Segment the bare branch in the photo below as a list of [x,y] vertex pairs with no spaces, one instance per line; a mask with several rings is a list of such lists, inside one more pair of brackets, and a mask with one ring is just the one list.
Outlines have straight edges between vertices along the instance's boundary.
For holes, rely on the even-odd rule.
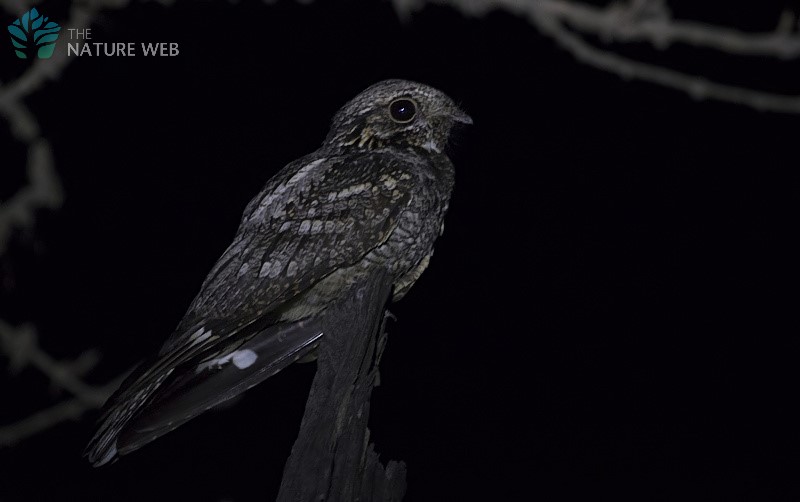
[[683,43],[691,46],[708,48],[731,54],[750,56],[763,56],[787,59],[800,56],[800,34],[789,31],[775,31],[763,33],[747,33],[725,27],[672,18],[665,3],[659,2],[663,9],[642,8],[643,3],[652,7],[652,2],[633,1],[629,4],[615,3],[605,8],[561,0],[539,0],[535,2],[515,2],[511,0],[502,0],[497,3],[525,4],[532,7],[527,12],[536,9],[537,17],[546,16],[567,24],[583,33],[601,36],[606,42],[649,42],[659,49],[664,49],[674,43]]
[[13,446],[26,439],[42,432],[63,422],[80,418],[86,410],[86,404],[79,399],[74,398],[58,404],[50,408],[37,412],[30,416],[16,423],[6,426],[0,427],[0,448]]
[[[628,2],[614,2],[605,7],[601,7],[565,0],[435,0],[429,3],[447,4],[471,16],[482,16],[493,10],[503,10],[520,16],[549,17],[584,33],[599,36],[608,42],[649,42],[659,49],[663,49],[674,43],[683,43],[691,46],[708,48],[731,54],[774,57],[787,59],[800,56],[800,35],[792,29],[782,29],[761,33],[749,33],[727,27],[672,18],[666,2],[662,0],[632,0]],[[393,0],[396,11],[404,17],[424,6],[425,0]],[[787,21],[791,27],[792,14],[786,11],[779,26],[787,27]]]
[[[57,361],[39,347],[35,330],[32,325],[23,325],[15,329],[0,319],[0,351],[8,356],[11,362],[12,370],[17,371],[26,366],[31,366],[37,369],[49,378],[55,385],[68,391],[85,403],[97,407],[101,406],[107,397],[104,393],[98,393],[95,387],[85,384],[74,370],[77,365],[82,370],[86,370],[86,364],[65,363]],[[95,362],[99,359],[91,355],[87,358],[84,354],[79,359],[88,359]]]
[[[56,171],[50,143],[42,137],[37,119],[23,102],[25,98],[42,87],[47,81],[57,79],[70,60],[64,51],[56,51],[51,59],[37,59],[17,80],[7,84],[0,82],[0,117],[5,118],[13,136],[28,148],[26,166],[28,182],[6,201],[0,203],[0,256],[5,252],[15,228],[33,228],[36,210],[43,208],[58,209],[64,200],[60,181]],[[100,359],[95,351],[86,351],[73,362],[58,362],[39,347],[35,330],[31,325],[24,325],[16,329],[0,319],[0,351],[9,357],[12,371],[28,366],[35,367],[49,378],[54,385],[72,393],[75,397],[46,410],[41,411],[15,424],[0,428],[0,446],[8,446],[63,421],[76,418],[88,410],[100,407],[120,382],[119,378],[99,388],[85,383],[82,378]],[[85,28],[91,25],[96,8],[112,2],[90,1],[72,8],[66,28]],[[2,5],[9,13],[20,15],[31,7],[25,0],[3,0]],[[126,2],[113,2],[117,6],[123,6]]]
[[28,437],[64,421],[77,418],[87,411],[99,408],[122,381],[122,376],[100,387],[87,384],[80,377],[92,368],[100,359],[95,351],[84,352],[76,360],[64,362],[55,360],[39,347],[35,330],[30,324],[14,328],[0,319],[0,352],[9,358],[12,371],[18,371],[24,367],[29,366],[36,368],[49,378],[54,385],[70,392],[74,397],[53,407],[36,413],[14,424],[0,427],[0,447],[13,445]]
[[[56,51],[50,59],[36,59],[20,77],[9,83],[0,82],[0,117],[6,120],[14,138],[27,147],[26,167],[28,182],[7,200],[0,202],[0,256],[4,255],[15,229],[33,229],[37,209],[59,209],[64,198],[60,180],[57,173],[50,143],[41,134],[37,119],[24,103],[25,98],[39,90],[50,80],[56,80],[71,60],[65,51]],[[120,383],[122,376],[101,387],[86,384],[81,378],[97,364],[99,356],[95,350],[87,350],[74,361],[57,361],[38,346],[35,328],[25,325],[15,328],[0,319],[0,354],[5,354],[10,359],[12,372],[28,366],[36,368],[48,377],[54,385],[71,393],[74,397],[49,409],[38,412],[14,424],[0,427],[0,447],[15,444],[60,422],[76,418],[89,410],[99,408]],[[117,9],[126,7],[130,0],[84,0],[73,4],[64,31],[74,28],[83,29],[90,27],[97,13],[103,9]],[[33,3],[27,0],[0,0],[0,6],[10,13],[19,16],[31,8]],[[160,0],[161,4],[170,5],[172,0]]]
[[537,26],[546,34],[550,35],[561,46],[570,52],[581,62],[618,75],[626,79],[638,79],[685,92],[695,99],[711,98],[721,101],[748,106],[757,110],[787,113],[800,113],[800,96],[787,96],[713,82],[699,76],[691,75],[658,66],[629,59],[612,52],[595,48],[557,23],[539,20]]
[[24,0],[0,0],[0,5],[9,13],[17,16],[21,15],[29,9],[28,2]]
[[[711,81],[701,76],[685,73],[661,66],[624,57],[613,51],[600,49],[587,42],[581,35],[598,36],[603,42],[648,42],[658,49],[665,49],[676,42],[739,56],[760,56],[785,60],[800,58],[800,34],[796,30],[796,16],[790,12],[784,12],[774,31],[762,33],[749,33],[725,27],[691,21],[677,20],[672,17],[665,0],[637,0],[600,7],[564,0],[435,0],[435,3],[449,5],[469,15],[480,16],[498,8],[526,18],[544,34],[552,38],[581,62],[628,79],[637,79],[684,92],[696,99],[711,99],[750,107],[759,110],[786,113],[800,113],[800,94],[785,95]],[[425,4],[425,0],[392,0],[400,18],[406,19]]]
[[277,500],[283,502],[314,500],[341,501],[362,500],[390,502],[402,500],[406,488],[404,462],[391,461],[384,467],[374,449],[367,426],[369,419],[371,394],[378,381],[378,367],[387,338],[384,328],[386,303],[390,294],[391,285],[384,270],[376,270],[350,291],[346,298],[324,318],[325,334],[320,347],[316,373],[309,395],[299,434],[285,467],[280,490]]
[[[0,427],[0,448],[13,446],[26,439],[66,421],[79,419],[83,414],[98,407],[88,404],[79,398],[72,398],[47,409],[38,412],[20,421],[10,425]],[[122,382],[123,377],[119,377],[102,387],[95,389],[95,394],[109,397]]]
[[[40,88],[49,80],[56,80],[72,59],[67,57],[66,51],[56,51],[51,58],[35,60],[21,76],[9,83],[0,82],[0,116],[9,122],[13,136],[28,147],[27,167],[30,184],[20,190],[5,203],[0,204],[0,256],[6,250],[13,228],[31,228],[35,222],[34,213],[39,208],[58,209],[64,200],[55,168],[49,142],[41,137],[37,120],[22,101]],[[65,32],[72,28],[83,29],[90,27],[98,11],[102,9],[121,8],[126,7],[130,0],[85,0],[72,6],[70,16],[64,27]],[[0,0],[2,7],[12,14],[21,15],[31,7],[31,2],[24,0]],[[160,0],[162,4],[170,5],[170,0]]]
[[[29,228],[33,226],[36,209],[45,208],[55,209],[61,206],[63,199],[60,181],[56,173],[49,143],[44,138],[37,138],[30,143],[28,149],[27,171],[29,184],[22,188],[7,201],[0,204],[0,255],[4,252],[8,245],[12,231],[15,227],[20,228]],[[34,120],[28,124],[21,121],[17,123],[17,128],[38,128]]]

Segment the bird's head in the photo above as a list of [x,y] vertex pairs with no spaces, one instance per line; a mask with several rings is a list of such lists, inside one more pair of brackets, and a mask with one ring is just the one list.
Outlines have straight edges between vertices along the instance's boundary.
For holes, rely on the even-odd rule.
[[374,149],[390,146],[422,148],[430,152],[442,153],[453,126],[458,123],[471,125],[472,119],[457,107],[451,98],[435,88],[411,81],[395,79],[378,82],[366,89],[342,107],[333,118],[330,131],[324,145],[347,148]]

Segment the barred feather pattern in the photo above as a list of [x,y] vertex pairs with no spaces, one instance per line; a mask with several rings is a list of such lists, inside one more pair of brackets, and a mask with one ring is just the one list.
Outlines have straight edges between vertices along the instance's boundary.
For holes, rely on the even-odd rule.
[[428,86],[404,80],[389,80],[373,85],[351,100],[336,114],[325,142],[318,150],[287,165],[249,202],[232,243],[213,267],[182,320],[156,356],[145,362],[108,402],[97,431],[85,452],[93,465],[102,465],[137,449],[197,415],[256,384],[300,358],[310,356],[324,334],[326,313],[371,267],[384,267],[394,284],[394,300],[403,297],[429,263],[435,239],[440,235],[454,182],[454,167],[443,151],[454,124],[472,122],[445,94]]

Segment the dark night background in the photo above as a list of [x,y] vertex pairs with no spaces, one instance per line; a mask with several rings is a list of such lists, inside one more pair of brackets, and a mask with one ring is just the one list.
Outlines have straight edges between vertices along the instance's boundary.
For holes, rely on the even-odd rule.
[[[34,234],[18,234],[1,267],[14,286],[0,291],[0,316],[11,322],[35,321],[43,348],[64,359],[96,346],[105,356],[89,380],[104,383],[157,349],[181,317],[211,266],[230,241],[246,203],[279,168],[320,145],[334,112],[359,91],[382,78],[399,77],[426,82],[450,94],[476,121],[455,141],[453,158],[458,172],[454,199],[430,267],[405,300],[390,307],[394,315],[371,415],[372,437],[383,460],[402,459],[409,465],[407,501],[471,500],[800,501],[796,398],[799,343],[789,309],[796,310],[790,252],[782,236],[796,234],[798,117],[703,101],[651,85],[626,81],[578,63],[522,19],[501,12],[470,19],[449,8],[429,6],[402,24],[389,3],[181,2],[172,7],[145,3],[100,15],[92,41],[180,42],[178,58],[80,58],[28,100],[51,141],[67,198],[62,211],[41,213]],[[0,452],[0,500],[234,500],[273,500],[298,427],[315,366],[293,367],[253,390],[228,410],[209,413],[107,469],[90,469],[79,456],[91,433],[95,413]],[[678,45],[662,54],[644,44],[620,47],[620,51],[729,82],[789,93],[798,90],[798,63],[736,58]],[[725,2],[671,2],[675,15],[755,30],[773,29],[784,2],[735,9]],[[44,377],[30,369],[1,381],[0,423],[9,423],[57,401]],[[24,181],[24,150],[4,132],[1,137],[0,201]],[[26,68],[8,49],[0,54],[3,82]],[[53,2],[38,7],[56,20],[65,19],[67,6]]]

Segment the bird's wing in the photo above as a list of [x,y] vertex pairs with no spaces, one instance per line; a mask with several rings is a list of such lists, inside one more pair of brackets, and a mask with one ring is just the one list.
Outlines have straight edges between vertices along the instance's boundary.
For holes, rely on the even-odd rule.
[[351,159],[344,157],[323,158],[314,155],[299,159],[282,170],[248,206],[234,241],[214,266],[184,318],[157,357],[132,374],[107,404],[99,429],[85,450],[90,462],[98,466],[112,460],[117,454],[130,452],[220,402],[263,380],[313,349],[320,332],[315,326],[290,323],[288,329],[275,329],[270,312],[341,267],[359,263],[367,253],[385,241],[395,227],[398,216],[410,201],[412,177],[402,171],[403,166],[374,154]]
[[176,333],[164,346],[162,353],[171,351],[174,346],[182,344],[188,332],[193,331],[199,320],[211,318],[229,319],[231,315],[249,314],[243,318],[259,318],[339,268],[359,262],[369,251],[386,240],[394,228],[399,214],[409,203],[413,179],[398,160],[391,161],[392,156],[377,154],[356,156],[302,159],[291,164],[274,178],[248,206],[234,241],[212,269]]
[[121,431],[117,439],[118,453],[123,455],[131,452],[167,433],[207,410],[238,395],[253,386],[272,376],[312,351],[318,346],[323,330],[321,323],[315,319],[305,319],[298,321],[270,326],[248,338],[242,343],[224,350],[225,354],[198,363],[190,360],[175,369],[156,390],[142,412],[132,418]]

